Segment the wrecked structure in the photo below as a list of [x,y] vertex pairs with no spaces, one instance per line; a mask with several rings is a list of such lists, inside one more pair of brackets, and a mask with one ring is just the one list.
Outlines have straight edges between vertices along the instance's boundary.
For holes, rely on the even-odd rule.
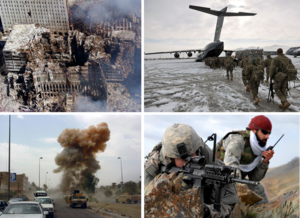
[[[100,27],[101,31],[97,33],[87,31],[81,32],[73,27],[65,36],[57,34],[52,30],[38,24],[14,25],[3,50],[3,55],[6,65],[6,70],[2,75],[2,95],[6,98],[11,98],[20,104],[19,111],[140,111],[141,54],[141,40],[140,17],[129,29],[110,30],[109,34],[105,34],[105,27]],[[125,16],[121,12],[118,16]]]
[[[140,111],[141,99],[141,22],[140,6],[133,0],[128,1],[125,6],[131,10],[124,9],[125,4],[112,0],[91,0],[87,1],[77,0],[52,0],[8,1],[0,0],[2,23],[10,23],[12,31],[9,36],[5,35],[8,39],[2,53],[2,47],[0,47],[0,67],[2,78],[0,78],[0,111]],[[33,34],[25,31],[21,33],[16,30],[26,23],[46,30]],[[107,24],[117,22],[119,26],[122,20],[123,27],[109,28]],[[24,39],[22,46],[18,40],[13,40],[14,31],[16,36]],[[9,32],[9,27],[4,25],[4,31]],[[13,53],[9,50],[11,46],[16,47]],[[57,29],[56,27],[65,27],[68,29]],[[29,30],[32,26],[27,26]]]
[[[61,112],[65,113],[76,112],[76,107],[81,108],[79,112],[88,112],[80,106],[75,104],[77,98],[83,99],[89,97],[88,102],[98,101],[97,106],[92,112],[140,112],[139,107],[132,103],[126,102],[126,107],[122,106],[123,99],[115,103],[114,91],[122,90],[119,97],[129,98],[130,95],[125,87],[117,88],[112,88],[110,92],[108,87],[120,87],[116,82],[122,82],[134,71],[135,51],[132,47],[132,38],[125,35],[116,36],[113,40],[108,41],[99,36],[93,35],[87,36],[83,33],[76,31],[69,31],[68,36],[59,36],[54,34],[50,30],[34,24],[27,25],[15,25],[7,41],[3,50],[3,54],[7,68],[6,75],[3,80],[6,85],[6,95],[19,103],[28,108],[20,112],[32,112],[31,109],[35,109],[35,112]],[[114,100],[110,101],[108,95],[114,96]],[[115,53],[113,65],[111,59],[114,52]],[[107,109],[107,102],[114,102],[114,104],[109,104]],[[123,58],[126,51],[125,61]],[[119,105],[116,110],[116,105]]]
[[66,0],[30,0],[24,1],[18,0],[16,1],[0,0],[0,16],[2,20],[3,29],[4,33],[10,32],[15,24],[33,24],[38,23],[50,29],[56,33],[64,34],[68,33],[69,29],[68,9]]

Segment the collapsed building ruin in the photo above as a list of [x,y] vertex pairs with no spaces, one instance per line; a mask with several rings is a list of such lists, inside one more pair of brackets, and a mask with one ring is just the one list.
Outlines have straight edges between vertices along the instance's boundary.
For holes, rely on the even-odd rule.
[[[56,34],[51,30],[39,24],[15,24],[2,51],[6,66],[6,70],[3,74],[3,84],[6,84],[6,97],[11,98],[20,104],[20,111],[140,111],[140,92],[139,88],[141,79],[141,47],[140,18],[134,15],[126,14],[120,12],[115,20],[126,18],[122,27],[114,29],[96,24],[103,22],[103,19],[92,24],[98,25],[98,31],[94,32],[87,29],[80,31],[74,27],[75,25],[71,22],[72,29],[65,36]],[[79,5],[73,5],[71,9],[82,10]],[[111,10],[116,14],[118,10],[109,4]],[[80,17],[76,17],[75,21],[79,23]],[[91,7],[96,3],[92,1]],[[85,19],[85,15],[80,18]]]

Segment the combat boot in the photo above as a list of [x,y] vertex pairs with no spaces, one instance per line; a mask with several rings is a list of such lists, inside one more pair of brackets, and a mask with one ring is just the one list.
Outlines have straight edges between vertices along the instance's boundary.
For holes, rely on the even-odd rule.
[[250,92],[250,88],[248,84],[246,87],[246,91],[249,92]]
[[254,104],[257,105],[258,103],[259,102],[260,102],[257,96],[255,99],[255,100]]
[[287,100],[283,106],[282,104],[282,110],[285,111],[290,105],[290,104]]

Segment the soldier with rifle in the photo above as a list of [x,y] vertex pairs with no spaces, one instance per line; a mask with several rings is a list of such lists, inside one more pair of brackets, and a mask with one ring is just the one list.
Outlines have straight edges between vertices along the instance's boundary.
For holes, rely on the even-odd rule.
[[[155,146],[151,153],[148,155],[148,159],[144,166],[145,186],[149,183],[158,175],[162,173],[170,173],[175,172],[184,174],[183,181],[181,188],[185,190],[193,187],[200,188],[201,194],[201,199],[204,205],[204,217],[222,217],[224,218],[229,216],[237,201],[237,192],[235,186],[235,182],[241,182],[254,185],[254,186],[258,184],[257,182],[245,181],[235,178],[236,169],[232,167],[226,166],[219,160],[215,160],[215,154],[202,140],[191,126],[184,124],[174,124],[167,129],[163,135],[162,142]],[[208,139],[216,141],[216,136],[212,136]]]
[[[240,179],[244,179],[247,175],[250,181],[261,181],[265,176],[268,169],[270,159],[274,156],[274,151],[270,149],[267,149],[266,144],[268,140],[272,130],[272,123],[266,116],[260,115],[252,118],[246,130],[235,131],[227,133],[220,141],[217,145],[217,149],[216,156],[219,160],[224,161],[225,165],[233,167],[237,169],[237,175]],[[247,184],[249,189],[255,192],[264,199],[259,202],[255,204],[264,204],[268,202],[268,199],[265,193],[263,186],[259,184],[255,186]]]

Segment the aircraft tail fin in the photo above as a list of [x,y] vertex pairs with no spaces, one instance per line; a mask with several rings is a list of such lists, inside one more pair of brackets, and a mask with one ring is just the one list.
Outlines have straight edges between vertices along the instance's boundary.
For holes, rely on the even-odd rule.
[[224,19],[224,16],[253,16],[257,14],[255,13],[249,13],[241,12],[237,13],[229,12],[225,12],[227,11],[227,7],[226,7],[219,11],[211,10],[210,8],[195,6],[190,5],[189,8],[195,10],[213,15],[214,15],[218,17],[217,22],[215,33],[214,42],[219,42]]

